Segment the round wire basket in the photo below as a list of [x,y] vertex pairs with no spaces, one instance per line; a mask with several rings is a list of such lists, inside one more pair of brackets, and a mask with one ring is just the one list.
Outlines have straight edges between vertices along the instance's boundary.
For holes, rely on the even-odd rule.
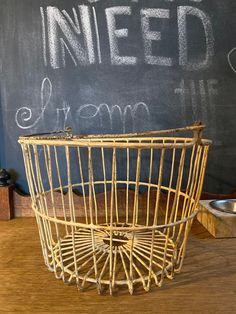
[[[47,267],[66,283],[75,282],[80,289],[84,289],[93,282],[100,293],[107,288],[111,295],[121,285],[126,286],[132,295],[135,286],[142,286],[146,292],[154,285],[161,286],[164,278],[172,279],[175,273],[180,271],[183,262],[188,234],[194,217],[197,212],[197,207],[201,192],[210,141],[201,138],[204,125],[195,124],[184,128],[127,134],[87,135],[72,135],[71,130],[50,134],[40,134],[20,137],[19,142],[22,148],[27,179],[32,201],[32,208],[36,217],[44,260]],[[193,132],[193,137],[186,137],[185,132]],[[180,131],[184,137],[175,137]]]

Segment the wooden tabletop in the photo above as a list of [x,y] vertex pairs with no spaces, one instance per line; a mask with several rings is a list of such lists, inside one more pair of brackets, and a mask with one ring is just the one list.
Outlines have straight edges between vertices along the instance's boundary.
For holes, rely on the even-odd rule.
[[39,242],[36,224],[34,218],[19,218],[6,222],[0,221],[0,313],[73,313],[164,313],[236,313],[236,239],[214,239],[199,223],[195,221],[189,238],[184,266],[181,273],[176,275],[172,281],[167,279],[162,288],[155,287],[148,293],[141,291],[132,296],[128,294],[127,290],[121,291],[116,296],[104,295],[98,295],[94,286],[84,292],[79,292],[74,285],[66,285],[60,280],[55,279],[54,274],[49,272],[44,265]]

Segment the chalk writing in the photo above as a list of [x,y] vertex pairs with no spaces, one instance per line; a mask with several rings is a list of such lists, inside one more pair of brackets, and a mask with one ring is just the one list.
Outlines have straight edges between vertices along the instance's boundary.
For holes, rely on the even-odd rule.
[[37,117],[33,123],[32,122],[32,111],[29,107],[25,106],[22,107],[18,109],[15,115],[15,121],[18,127],[22,129],[29,129],[35,127],[38,123],[44,117],[44,113],[50,101],[52,93],[52,85],[50,79],[46,77],[46,78],[43,79],[41,86],[40,101],[41,99],[41,108],[39,116]]
[[187,120],[186,118],[188,114],[188,109],[192,108],[192,115],[191,119],[196,120],[200,119],[204,121],[211,121],[214,125],[215,113],[215,98],[218,94],[218,91],[216,87],[218,83],[218,81],[214,79],[210,79],[205,81],[203,80],[181,80],[179,87],[175,89],[175,93],[180,96],[181,112],[183,118]]
[[147,64],[158,65],[162,65],[171,66],[172,64],[172,59],[167,57],[157,56],[153,56],[152,53],[152,40],[157,40],[155,41],[161,40],[161,33],[158,31],[151,31],[150,28],[150,18],[162,18],[169,19],[169,10],[163,9],[142,9],[141,12],[141,23],[143,31],[142,33],[143,35],[144,40],[145,60]]
[[231,49],[228,54],[227,57],[229,65],[233,72],[236,73],[236,57],[234,61],[233,61],[232,55],[235,54],[236,56],[236,47],[232,49]]
[[[100,20],[104,15],[101,14],[97,15],[95,7],[86,5],[78,5],[78,8],[72,7],[72,14],[65,10],[61,10],[55,6],[49,6],[44,9],[40,8],[42,24],[43,56],[45,65],[49,65],[54,69],[62,68],[66,66],[66,54],[69,56],[75,66],[89,66],[95,64],[109,61],[111,65],[122,66],[133,66],[142,63],[158,66],[170,66],[177,64],[187,71],[196,71],[207,68],[212,64],[212,59],[214,55],[214,39],[211,21],[209,16],[201,10],[193,6],[177,6],[177,31],[178,51],[177,60],[173,60],[170,56],[159,56],[153,54],[152,47],[154,40],[161,48],[162,42],[162,37],[165,37],[165,30],[173,24],[172,20],[175,15],[170,9],[158,8],[141,8],[138,14],[137,19],[133,19],[137,25],[137,30],[139,30],[139,19],[141,24],[140,49],[144,53],[135,55],[135,51],[130,55],[122,55],[120,51],[125,51],[126,46],[130,46],[133,40],[138,40],[133,36],[129,36],[129,23],[127,23],[132,17],[133,12],[131,6],[115,6],[104,8],[105,19]],[[192,22],[190,17],[197,18],[203,27],[203,31],[201,35],[198,39],[200,45],[205,44],[205,50],[196,60],[189,54],[189,39],[188,28],[190,28]],[[153,28],[150,24],[152,19],[166,20],[168,26],[161,31]],[[101,49],[101,41],[108,40],[108,51]],[[99,23],[103,23],[106,22],[105,32],[99,31]],[[126,22],[121,18],[126,16]],[[201,2],[196,0],[192,2]]]
[[108,30],[110,48],[111,58],[111,63],[115,65],[132,65],[136,64],[137,61],[135,57],[131,56],[120,56],[119,53],[118,43],[117,39],[120,38],[128,37],[128,29],[126,28],[120,29],[116,29],[116,23],[115,16],[118,15],[131,15],[131,8],[128,6],[118,6],[120,7],[115,7],[107,8],[106,11],[106,15]]
[[[71,115],[71,106],[63,99],[61,107],[57,107],[53,109],[56,115],[50,110],[47,113],[53,116],[51,128],[55,130],[64,129],[69,124],[75,124],[80,122],[83,120],[90,120],[94,118],[99,118],[100,123],[97,127],[103,128],[105,123],[109,130],[117,132],[116,121],[121,121],[121,128],[120,132],[125,132],[131,127],[132,131],[134,131],[139,127],[140,121],[147,122],[150,120],[150,114],[148,106],[143,102],[139,102],[132,105],[126,105],[122,107],[118,105],[107,106],[109,105],[104,103],[98,105],[90,104],[85,104],[72,109],[76,112],[75,114]],[[32,110],[29,106],[23,106],[16,111],[15,120],[17,126],[22,129],[30,129],[37,126],[40,122],[44,120],[49,105],[51,100],[53,89],[52,83],[48,77],[43,79],[41,86],[41,92],[40,99],[41,107],[37,117],[33,117]]]
[[[178,15],[179,37],[179,64],[183,66],[187,70],[198,70],[206,68],[210,66],[212,62],[212,58],[214,54],[214,40],[212,26],[209,18],[207,14],[200,10],[200,9],[189,6],[179,6],[178,9]],[[205,34],[206,46],[206,50],[205,59],[201,61],[197,61],[189,60],[188,56],[187,39],[187,15],[192,15],[198,17],[201,21],[204,28]]]

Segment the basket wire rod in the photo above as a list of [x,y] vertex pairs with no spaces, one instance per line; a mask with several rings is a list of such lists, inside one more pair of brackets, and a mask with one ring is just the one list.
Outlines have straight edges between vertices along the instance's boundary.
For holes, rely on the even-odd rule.
[[102,162],[103,175],[104,181],[104,199],[105,215],[106,223],[108,223],[108,208],[107,191],[107,184],[106,171],[105,160],[104,149],[102,146],[101,150]]
[[[131,236],[131,242],[130,253],[129,257],[130,263],[130,278],[131,280],[130,293],[133,294],[133,256],[132,252],[133,254],[134,239],[134,235],[135,235],[134,231],[132,231]],[[126,251],[125,252],[126,254]]]
[[112,228],[113,224],[113,216],[114,198],[115,187],[116,171],[116,165],[115,167],[116,161],[116,148],[113,148],[112,161],[112,178],[111,191],[110,210],[110,228],[111,226],[110,233],[110,254],[109,273],[109,281],[110,281],[109,286],[110,296],[112,293],[112,287],[113,269],[113,232]]
[[136,171],[135,189],[134,199],[133,212],[133,225],[134,227],[136,223],[137,225],[138,217],[138,206],[139,188],[140,173],[141,163],[141,151],[139,148],[137,154]]
[[116,222],[119,223],[119,219],[118,206],[118,202],[117,187],[117,151],[116,149],[115,162],[114,160],[115,164],[114,162],[115,172],[114,185],[114,189],[115,203],[116,219]]
[[[201,185],[204,182],[198,182],[197,178],[199,174],[199,168],[201,157],[202,150],[202,146],[198,146],[196,159],[195,160],[193,176],[194,176],[194,180],[192,182],[190,190],[190,195],[188,204],[187,209],[187,215],[188,215],[193,211],[195,210],[197,203],[195,203],[195,201],[191,203],[191,201],[194,195],[196,189],[196,185],[197,185],[197,189],[200,189]],[[191,227],[191,222],[189,222],[185,224],[185,233],[182,244],[181,245],[179,250],[179,254],[177,259],[177,263],[179,264],[177,271],[181,271],[180,270],[182,266],[182,263],[186,248],[186,241],[188,233]],[[180,235],[179,235],[176,242],[176,246],[179,243]]]
[[83,198],[84,205],[85,219],[87,225],[88,223],[87,206],[85,194],[84,182],[84,178],[82,164],[81,156],[80,151],[80,147],[77,148],[78,155],[79,167],[81,183]]
[[[156,275],[149,266],[149,265],[145,263],[143,259],[150,261],[148,257],[139,250],[138,247],[134,247],[136,248],[133,248],[132,253],[135,258],[146,270],[150,271],[151,275],[154,279],[157,284],[157,279]],[[134,268],[139,275],[142,280],[144,290],[147,291],[148,291],[148,288],[145,282],[145,280],[139,269],[133,261],[132,263]],[[129,252],[131,249],[130,245],[126,245],[125,247]]]
[[[31,154],[30,152],[29,159],[30,166],[31,172],[31,177],[35,183],[34,182],[35,190],[37,195],[41,194],[39,198],[43,197],[41,195],[45,196],[45,192],[44,187],[41,176],[41,173],[38,161],[37,157],[36,159],[37,154],[33,156],[35,156],[34,162],[36,171],[36,174],[39,178],[39,182],[38,180],[39,185],[37,187],[36,181],[32,160]],[[52,236],[51,223],[44,219],[42,219],[44,227],[45,232],[44,233],[49,251],[51,252],[51,255],[53,255],[52,246],[55,243]],[[44,213],[47,215],[49,215],[48,207],[46,198],[44,197],[43,196],[44,201],[43,203],[44,205],[40,208],[40,212]],[[54,267],[54,263],[53,260],[49,262],[49,266],[51,270],[55,270],[54,268],[52,269],[51,267],[52,263]],[[39,193],[40,189],[40,185],[42,189],[42,193]],[[50,257],[53,259],[53,256]]]
[[105,261],[103,266],[99,275],[98,282],[99,291],[100,293],[102,289],[101,280],[102,282],[102,278],[104,274],[106,268],[107,268],[110,257],[110,255],[108,254]]
[[199,165],[202,148],[203,147],[199,146],[197,148],[195,157],[193,170],[191,184],[190,183],[189,197],[187,203],[186,209],[186,213],[185,216],[190,214],[191,210],[191,204],[193,199],[194,191],[194,190],[196,186],[196,182],[197,172],[199,168]]
[[[31,170],[29,164],[29,145],[23,145],[22,143],[23,156],[26,172],[27,182],[28,180],[29,190],[33,201],[35,197],[34,194],[35,193],[33,187],[32,180],[32,176],[30,176]],[[50,267],[50,264],[47,252],[47,245],[43,236],[42,227],[41,223],[39,223],[39,219],[43,220],[42,219],[42,218],[37,215],[36,216],[37,221],[39,228],[39,234],[41,245],[42,250],[44,258],[45,263],[47,267]],[[27,156],[28,158],[25,157]]]
[[[55,206],[54,194],[53,190],[52,171],[51,157],[50,150],[50,146],[46,146],[46,152],[47,158],[45,159],[46,163],[46,168],[48,179],[49,184],[50,188],[51,200],[53,212],[53,217],[56,218],[57,218]],[[54,223],[56,234],[57,241],[59,248],[59,253],[61,265],[61,267],[63,279],[64,281],[64,268],[63,261],[61,253],[61,242],[57,223]],[[55,271],[55,275],[58,279],[62,276],[58,276],[57,274],[57,271]],[[36,154],[35,146],[33,146],[34,148],[35,156],[39,154]],[[53,258],[55,261],[55,254],[53,254]],[[56,265],[56,260],[55,263]]]
[[[92,157],[92,151],[91,147],[88,147],[88,158],[89,166],[88,164],[89,170],[89,183],[90,181],[89,188],[89,199],[90,215],[90,219],[92,224],[93,224],[92,201],[92,194],[94,194],[93,176]],[[97,266],[96,253],[95,240],[94,229],[91,229],[92,246],[93,254],[93,262],[94,264],[92,268],[91,266],[91,272],[93,268],[94,269],[96,282],[97,284],[97,289],[98,287],[98,275]],[[95,207],[95,219],[97,225],[97,220],[96,205]],[[93,186],[93,190],[92,188]]]
[[[48,211],[47,202],[46,198],[41,195],[45,195],[44,187],[42,181],[40,168],[39,163],[38,156],[39,155],[34,153],[35,159],[34,158],[35,163],[35,167],[37,179],[38,180],[39,204],[41,212],[48,215]],[[49,235],[51,230],[50,225],[50,223],[46,222],[45,219],[41,218],[42,222],[40,225],[39,231],[39,235],[42,240],[41,244],[41,246],[43,242],[49,249],[51,252],[50,245],[50,237]],[[47,260],[48,265],[47,266],[51,268],[50,263],[48,258],[47,249],[46,248]],[[29,171],[33,171],[32,164],[31,165],[31,170]],[[34,173],[33,173],[31,178],[34,178]],[[37,189],[36,192],[37,194]],[[45,235],[45,240],[44,238]]]
[[154,219],[153,224],[156,225],[157,223],[158,214],[159,208],[159,204],[161,192],[162,179],[163,171],[164,159],[165,149],[163,149],[161,150],[160,163],[159,168],[158,183],[157,187],[156,198],[154,214]]
[[126,256],[130,263],[131,264],[132,264],[130,268],[131,271],[129,276],[130,280],[129,291],[132,296],[133,292],[133,280],[134,282],[133,273],[133,269],[131,268],[135,268],[134,269],[137,273],[141,279],[141,280],[143,287],[146,287],[145,281],[142,274],[136,265],[133,261],[133,257],[131,253],[133,252],[133,251],[132,247],[129,248],[130,254],[122,247],[121,248],[121,249]]
[[[183,219],[186,217],[188,205],[189,205],[189,200],[191,200],[191,196],[189,192],[190,190],[192,180],[194,173],[194,164],[193,159],[195,155],[196,151],[196,145],[194,145],[192,149],[190,161],[188,177],[187,186],[185,192],[183,204],[182,214],[181,215],[181,219]],[[179,227],[179,231],[176,240],[176,246],[178,246],[178,242],[179,243],[183,228],[185,227],[185,224],[183,224]]]
[[[129,219],[129,179],[130,167],[130,163],[129,148],[127,148],[126,151],[126,181],[127,181],[126,184],[126,223],[128,223]],[[128,143],[129,140],[127,138],[126,142]]]
[[[53,245],[55,245],[55,242],[52,235],[51,223],[50,222],[43,219],[45,227],[45,231],[48,230],[45,233],[49,249],[49,250],[51,253],[50,257],[51,257],[50,265],[54,266],[52,270],[54,271],[56,277],[57,277],[56,272],[56,264],[53,251]],[[35,179],[34,171],[33,168],[31,155],[29,159],[30,161],[31,167],[33,174],[32,172],[32,177],[34,181]],[[45,165],[46,167],[46,150],[44,145],[43,149],[44,155],[44,159]],[[45,203],[47,215],[49,215],[48,206],[47,207],[47,202],[45,199]],[[42,181],[41,183],[43,190],[43,195],[45,195],[44,186]],[[39,193],[38,188],[37,190],[36,189],[38,195]],[[36,160],[35,161],[36,163]]]
[[114,254],[113,269],[112,284],[112,289],[114,289],[115,285],[115,277],[116,271],[117,257],[117,246],[115,246]]
[[204,147],[202,150],[202,158],[199,173],[199,177],[198,179],[196,191],[194,197],[193,210],[192,208],[191,212],[194,211],[197,206],[201,195],[200,195],[201,193],[203,182],[205,171],[207,159],[207,155],[208,147]]
[[[151,246],[150,250],[149,265],[148,277],[147,286],[147,291],[151,290],[150,289],[151,280],[151,276],[153,272],[152,267],[153,256],[154,244],[155,230],[153,229],[152,231]],[[157,279],[155,275],[156,282],[157,284]]]
[[199,180],[201,176],[200,175],[200,166],[202,161],[203,155],[203,151],[202,146],[199,153],[199,156],[197,162],[196,173],[194,183],[193,190],[191,196],[194,201],[192,202],[191,203],[189,207],[189,213],[191,213],[195,210],[196,204],[196,200],[193,198],[197,196],[199,187]]
[[[39,200],[39,205],[41,200],[41,205],[40,207],[42,212],[46,214],[45,208],[47,208],[47,200],[41,196],[45,194],[44,189],[42,181],[41,175],[38,158],[38,154],[36,152],[36,147],[33,147],[34,153],[34,155],[35,169],[38,182]],[[48,235],[50,232],[48,226],[49,223],[37,215],[36,216],[39,222],[41,218],[42,224],[40,221],[39,230],[39,236],[41,240],[42,238],[41,245],[41,246],[46,245],[46,244],[51,252],[50,245],[50,238]],[[47,256],[46,261],[46,265],[51,269],[50,263],[49,261],[46,247],[45,248],[45,253]],[[48,215],[48,210],[47,213]]]
[[[161,276],[159,284],[159,286],[161,286],[164,280],[164,277],[166,274],[164,270],[166,270],[166,264],[167,258],[168,252],[167,254],[168,249],[169,237],[171,228],[167,228],[165,240],[164,252],[163,257],[163,262]],[[173,253],[171,257],[170,256],[171,260],[173,257]],[[173,266],[173,262],[172,260],[172,264]]]
[[[188,179],[185,193],[184,197],[183,206],[181,217],[181,219],[184,219],[186,216],[186,211],[187,205],[191,196],[189,192],[190,190],[190,184],[192,181],[192,177],[194,173],[194,162],[193,162],[195,154],[196,149],[196,145],[194,145],[191,152],[190,162],[189,166]],[[177,247],[182,233],[182,230],[185,226],[185,224],[182,224],[179,228],[179,230],[176,241],[176,245]]]
[[[79,242],[80,246],[75,248],[75,252],[78,253],[82,251],[83,254],[86,253],[88,248],[90,249],[91,247],[91,239],[90,241],[86,241],[86,242],[81,241]],[[65,257],[67,256],[71,258],[71,252],[67,250],[70,249],[72,249],[73,251],[73,244],[71,241],[71,246],[67,246],[62,252],[65,252],[61,254]],[[76,242],[75,245],[77,244]],[[67,259],[66,261],[68,261]]]
[[[179,205],[180,192],[181,190],[182,182],[184,167],[185,162],[186,150],[184,147],[181,152],[180,163],[178,171],[178,177],[176,186],[176,190],[174,199],[171,212],[171,217],[170,221],[176,222],[178,213]],[[174,237],[175,234],[176,228],[174,225],[172,233]]]
[[[157,241],[159,240],[155,239],[155,243],[154,245],[156,250],[157,248],[159,253],[160,252],[164,250],[164,248],[163,243],[165,242],[165,238],[163,237],[162,241]],[[138,244],[146,246],[150,244],[150,240],[152,239],[152,235],[151,233],[151,237],[147,238],[141,237],[143,238],[137,238],[138,242]],[[172,247],[169,242],[169,248],[166,250],[169,251],[171,253],[173,251],[173,247]]]
[[131,282],[128,272],[126,264],[124,258],[122,250],[120,246],[118,248],[121,259],[125,274],[128,288],[128,290],[132,291],[131,290]]
[[193,131],[200,131],[195,135],[198,136],[199,132],[205,128],[205,125],[201,124],[201,122],[198,122],[191,125],[185,127],[179,128],[162,130],[158,130],[142,132],[131,133],[113,134],[103,134],[83,135],[79,135],[78,139],[88,138],[88,139],[92,138],[96,139],[97,138],[106,138],[104,139],[111,138],[126,138],[149,136],[147,137],[154,135],[168,134],[181,132],[192,131],[193,133],[197,133]]
[[[145,253],[150,255],[150,242],[147,244],[143,244],[139,243],[137,247],[138,247],[139,251],[141,251]],[[153,255],[152,256],[156,258],[156,259],[161,261],[162,263],[163,261],[163,257],[160,256],[154,253],[155,252],[161,254],[159,253],[163,253],[159,251],[161,250],[158,250],[153,248],[153,253],[152,253]],[[153,261],[153,265],[154,263],[157,267],[158,266],[161,270],[163,266],[162,264],[157,262],[158,261]],[[148,260],[149,260],[149,258],[146,254],[144,258]],[[165,255],[170,257],[173,255],[171,254],[166,255],[168,254]],[[137,250],[137,248],[134,249]],[[162,250],[164,249],[163,247]]]
[[[177,180],[175,188],[175,192],[174,199],[171,206],[170,214],[168,218],[168,223],[174,221],[175,223],[177,216],[178,212],[179,196],[180,194],[182,181],[183,173],[185,158],[186,149],[182,149],[179,163]],[[172,234],[170,237],[171,239],[173,238],[175,233],[175,229],[173,227]]]
[[44,186],[42,180],[40,168],[38,155],[37,152],[37,146],[35,145],[33,145],[34,154],[35,168],[36,175],[38,184],[38,192],[40,209],[43,213],[48,215],[48,210],[47,201],[45,197],[43,197],[45,194]]
[[[71,218],[71,222],[75,222],[75,211],[74,204],[72,187],[71,182],[71,173],[70,154],[70,150],[68,146],[65,146],[66,161],[67,169],[68,190],[69,202],[69,207]],[[71,229],[72,243],[73,251],[74,267],[74,271],[76,279],[76,284],[79,289],[79,277],[77,261],[75,246],[75,228],[72,223]]]
[[45,208],[47,208],[47,204],[45,198],[43,197],[44,193],[44,189],[42,181],[40,169],[38,157],[37,150],[37,146],[35,145],[33,145],[34,156],[36,177],[37,178],[38,186],[38,194],[36,189],[36,192],[40,198],[38,198],[40,210],[44,213],[46,213]]
[[[81,249],[76,249],[78,250],[74,251],[80,253],[81,257],[77,259],[77,263],[78,262],[86,258],[91,255],[92,259],[94,258],[93,255],[94,255],[92,250],[91,252],[91,245],[89,246],[84,247],[86,248],[82,247]],[[67,262],[74,259],[74,256],[70,256],[66,258],[65,257],[64,262]],[[68,268],[74,265],[74,261],[70,262],[72,263],[67,264],[67,268]],[[97,249],[96,251],[98,251]]]
[[196,146],[194,145],[192,149],[191,154],[189,168],[187,184],[186,188],[185,193],[183,204],[183,207],[182,214],[181,218],[185,218],[186,211],[185,213],[186,203],[189,195],[190,183],[192,178],[193,166],[193,160],[195,153]]
[[89,208],[90,218],[90,222],[93,226],[94,223],[93,218],[93,211],[92,194],[92,176],[91,161],[92,163],[91,158],[91,147],[88,147],[88,164],[89,180]]
[[[96,263],[92,266],[90,268],[87,273],[83,276],[82,287],[83,288],[86,282],[86,280],[90,274],[91,274],[93,270],[95,270],[96,267],[97,269],[97,263],[99,263],[105,255],[107,253],[106,251],[102,253],[100,257],[99,256],[97,260],[96,258]],[[96,283],[98,291],[99,291],[99,282],[98,278],[99,280],[98,276],[96,279]],[[99,254],[102,252],[97,251],[99,252],[95,252],[94,256],[95,255]]]
[[[91,257],[83,262],[78,268],[78,270],[81,270],[83,268],[89,263],[93,260],[93,256],[91,256]],[[91,251],[90,254],[85,254],[87,255],[83,256],[77,260],[78,262],[82,261],[82,260],[90,255],[91,255]],[[99,254],[99,251],[97,250],[96,254]],[[104,252],[102,256],[103,256],[107,253]]]
[[[150,224],[149,223],[150,206],[150,195],[151,187],[150,185],[152,180],[152,176],[153,160],[153,148],[150,149],[150,153],[149,170],[148,188],[147,195],[147,202],[146,213],[147,211],[146,218],[146,225]],[[151,139],[151,143],[153,143],[153,139]]]
[[183,240],[179,249],[179,250],[178,254],[176,258],[174,272],[180,272],[181,269],[183,264],[184,257],[186,250],[186,246],[187,238],[189,231],[191,227],[191,225],[190,221],[188,221],[185,223],[184,232]]
[[93,201],[94,205],[95,219],[95,223],[98,224],[98,208],[97,204],[96,195],[94,183],[93,167],[92,152],[92,148],[91,150],[91,164],[90,162],[91,170],[91,175],[92,189]]
[[70,151],[69,146],[65,146],[66,164],[67,173],[68,189],[69,206],[71,222],[76,222],[75,213],[74,203],[72,187],[71,176],[71,170],[70,155]]
[[[64,196],[62,184],[61,175],[59,165],[58,159],[58,155],[56,146],[54,146],[54,150],[55,162],[56,166],[57,174],[59,185],[59,187],[61,195],[61,200],[63,212],[63,215],[66,222],[67,220],[67,218],[65,206]],[[68,230],[68,226],[66,224],[65,227],[66,232],[67,236],[69,234]]]
[[[197,179],[196,182],[197,188],[195,185],[195,191],[194,200],[190,206],[190,210],[189,211],[190,213],[195,211],[197,207],[201,194],[203,183],[206,166],[207,158],[208,147],[204,147],[201,151],[202,153],[202,157],[200,165],[198,165],[198,175],[199,173],[198,180]],[[189,228],[190,230],[193,220],[193,218],[190,222],[190,224]],[[200,166],[200,171],[199,169]]]
[[[166,208],[165,220],[165,224],[167,224],[169,214],[170,204],[170,198],[172,185],[174,169],[175,162],[175,158],[176,150],[177,149],[173,148],[172,155],[171,167],[170,174],[169,185],[167,197]],[[174,144],[176,144],[176,140],[174,140]]]

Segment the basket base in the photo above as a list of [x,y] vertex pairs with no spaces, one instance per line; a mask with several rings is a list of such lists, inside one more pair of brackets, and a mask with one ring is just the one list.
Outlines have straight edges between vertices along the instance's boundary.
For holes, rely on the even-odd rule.
[[145,290],[149,290],[151,282],[155,282],[156,285],[161,286],[164,277],[172,278],[175,258],[175,246],[172,240],[167,238],[165,234],[157,230],[153,232],[149,230],[132,232],[132,231],[123,232],[113,231],[111,240],[109,231],[103,230],[78,229],[73,231],[58,242],[53,248],[53,252],[56,269],[60,271],[60,277],[65,278],[68,283],[74,279],[81,288],[84,288],[86,282],[96,283],[99,293],[102,289],[102,285],[109,285],[110,289],[110,293],[116,285],[126,285],[132,294],[134,284],[141,283]]

